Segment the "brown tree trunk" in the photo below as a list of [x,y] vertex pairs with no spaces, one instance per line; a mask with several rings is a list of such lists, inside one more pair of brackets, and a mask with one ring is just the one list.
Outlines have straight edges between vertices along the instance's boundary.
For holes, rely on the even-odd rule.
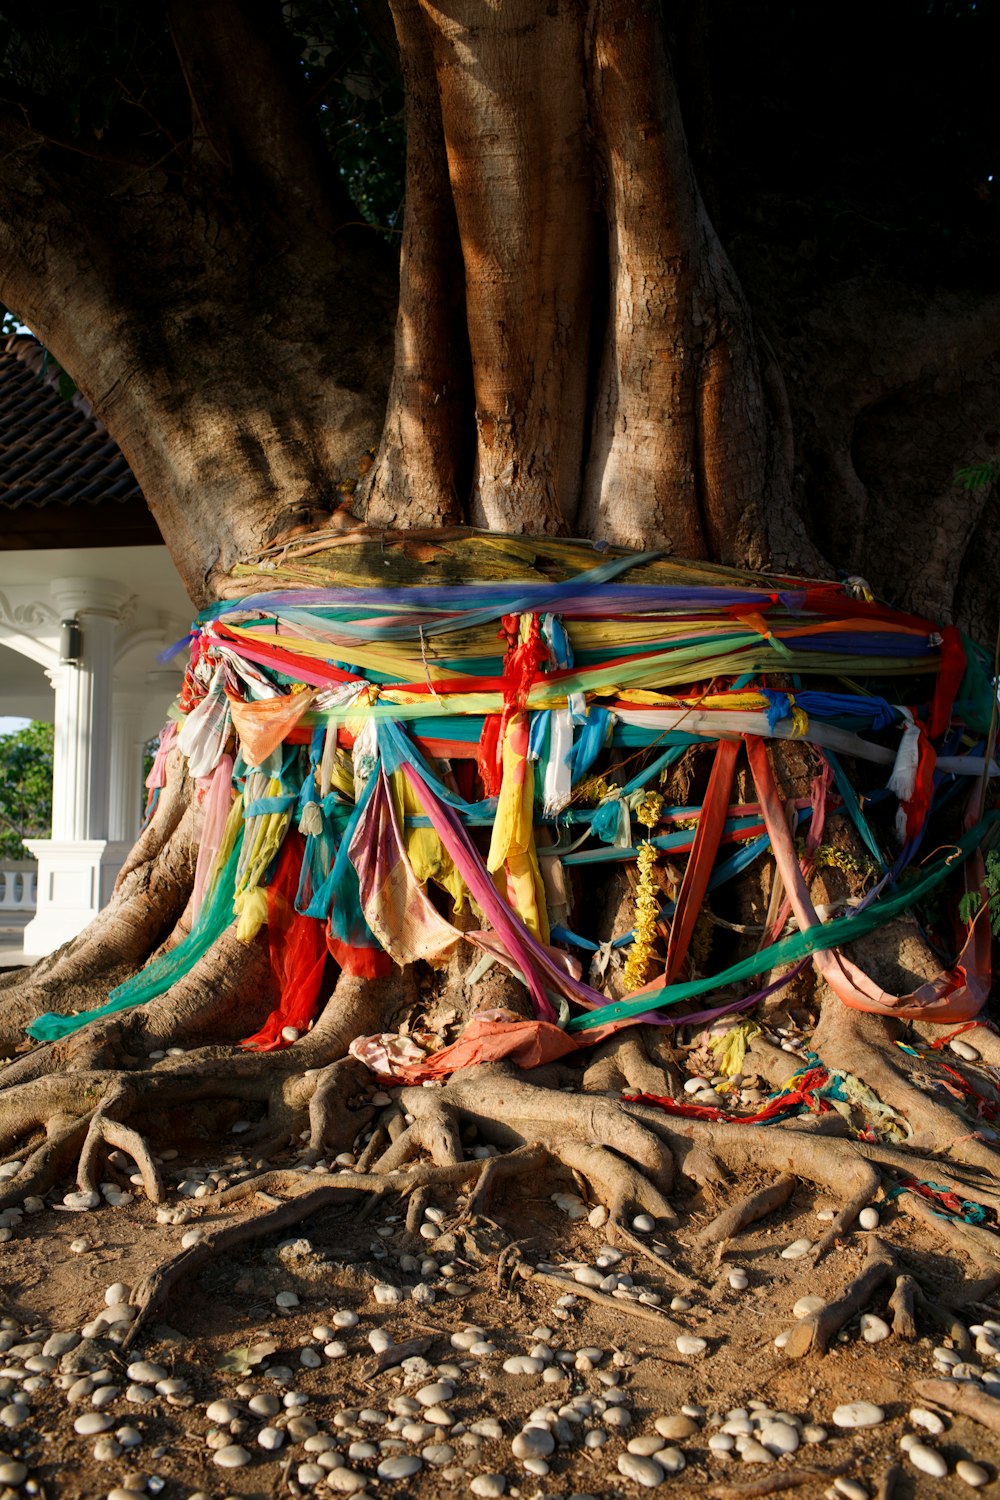
[[200,606],[217,595],[219,579],[282,532],[334,510],[341,485],[353,486],[366,451],[378,441],[389,375],[394,278],[386,246],[358,218],[298,100],[279,12],[226,0],[179,0],[169,8],[173,37],[190,95],[190,135],[165,162],[81,150],[48,135],[40,112],[0,116],[0,142],[19,170],[0,174],[0,250],[2,293],[78,383],[128,458],[193,601]]

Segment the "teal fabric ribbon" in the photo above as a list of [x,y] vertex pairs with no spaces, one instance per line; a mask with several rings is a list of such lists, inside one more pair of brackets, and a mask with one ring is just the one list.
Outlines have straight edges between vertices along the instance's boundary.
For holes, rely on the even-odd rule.
[[26,1027],[28,1035],[39,1041],[53,1041],[71,1034],[93,1022],[146,1003],[165,992],[179,979],[189,972],[219,939],[234,919],[233,896],[240,849],[238,841],[226,863],[219,872],[188,935],[172,950],[154,959],[135,975],[112,990],[106,1003],[94,1009],[73,1015],[46,1013],[36,1018]]

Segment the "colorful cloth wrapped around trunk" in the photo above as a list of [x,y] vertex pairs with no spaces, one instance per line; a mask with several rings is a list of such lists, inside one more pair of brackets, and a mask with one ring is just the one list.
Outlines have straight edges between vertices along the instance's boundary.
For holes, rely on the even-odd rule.
[[[113,993],[112,1009],[143,1003],[178,979],[233,920],[244,942],[266,927],[280,1004],[248,1046],[279,1047],[283,1031],[307,1027],[324,997],[326,954],[351,973],[377,977],[394,963],[445,963],[463,935],[449,918],[468,903],[490,930],[467,937],[524,979],[539,1025],[559,1028],[568,1048],[641,1018],[667,1023],[676,1004],[725,988],[721,1011],[752,1006],[760,991],[738,992],[780,963],[813,961],[844,1003],[894,1016],[965,1021],[981,1007],[989,986],[989,938],[984,922],[956,920],[951,968],[910,996],[887,996],[835,950],[916,906],[961,870],[964,895],[982,888],[982,854],[997,837],[997,814],[978,815],[982,782],[993,773],[994,688],[984,654],[958,631],[872,601],[841,584],[752,575],[643,554],[599,554],[585,543],[442,533],[421,579],[393,587],[394,558],[407,570],[405,536],[377,554],[365,538],[316,554],[284,552],[245,573],[270,585],[202,612],[190,637],[190,663],[171,720],[192,774],[211,779],[197,892],[206,893],[189,938]],[[567,881],[555,875],[578,864],[637,858],[633,820],[649,816],[645,879],[659,854],[689,855],[678,885],[660,907],[661,976],[614,1003],[553,956],[553,941],[599,952],[601,945],[564,927]],[[770,848],[784,888],[763,947],[712,975],[691,966],[699,916],[708,894]],[[879,864],[881,882],[856,910],[821,921],[807,888],[828,814],[840,805]],[[690,748],[712,752],[705,796],[690,809],[642,801]],[[771,771],[767,740],[801,740],[814,762],[812,795],[793,807],[781,801]],[[928,865],[914,865],[928,823],[962,785],[973,792],[964,825]],[[864,763],[898,822],[901,849],[876,833],[843,763],[846,756]],[[30,1033],[48,1039],[111,1011],[105,1007],[76,1017],[41,1017]],[[732,803],[738,762],[751,768],[758,802]],[[555,1055],[541,1033],[517,1055]],[[799,851],[793,836],[811,820],[813,833]],[[799,930],[780,935],[789,909]],[[628,947],[632,934],[615,934],[614,948]],[[554,933],[547,902],[558,900]]]

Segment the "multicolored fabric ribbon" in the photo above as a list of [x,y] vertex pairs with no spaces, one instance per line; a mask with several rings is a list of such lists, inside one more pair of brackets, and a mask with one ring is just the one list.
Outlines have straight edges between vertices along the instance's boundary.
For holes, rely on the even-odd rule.
[[[971,888],[981,881],[979,854],[998,833],[992,812],[915,873],[907,869],[935,807],[958,777],[980,782],[993,693],[982,652],[956,631],[854,595],[837,584],[750,575],[643,554],[598,554],[583,543],[463,534],[395,543],[376,558],[346,538],[325,553],[269,559],[255,574],[279,585],[204,610],[187,640],[189,663],[170,721],[189,770],[209,786],[195,925],[189,939],[113,992],[112,1008],[141,1004],[176,981],[234,919],[245,942],[265,926],[280,1005],[247,1045],[271,1048],[309,1023],[329,985],[325,955],[353,973],[377,977],[394,963],[443,963],[463,935],[448,916],[470,900],[490,931],[463,934],[524,979],[540,1024],[594,1035],[644,1017],[664,1021],[666,1007],[725,989],[711,1015],[755,1003],[740,987],[781,965],[812,959],[845,1003],[899,1015],[966,1021],[986,997],[989,953],[976,924],[956,929],[956,962],[940,982],[908,997],[887,997],[834,950],[914,908],[964,864]],[[691,747],[713,753],[706,789],[695,805],[653,812],[645,860],[689,854],[683,873],[657,920],[666,937],[660,978],[616,1002],[575,976],[556,942],[600,945],[549,923],[556,868],[633,858],[632,810]],[[712,975],[691,964],[696,925],[708,893],[771,848],[787,894],[765,946]],[[822,923],[808,896],[808,876],[836,793],[887,877],[863,907]],[[812,824],[804,854],[797,853],[768,761],[768,739],[803,741],[816,764],[811,796],[790,814]],[[841,762],[846,754],[868,763],[900,799],[903,853],[887,857]],[[386,586],[382,581],[412,544],[452,581]],[[110,1011],[104,1007],[75,1017],[40,1017],[30,1034],[49,1039]],[[757,803],[730,803],[738,760],[745,754],[757,786]],[[736,855],[718,858],[724,841],[742,843]],[[486,858],[476,841],[481,828],[491,829]],[[799,930],[781,934],[790,908]]]

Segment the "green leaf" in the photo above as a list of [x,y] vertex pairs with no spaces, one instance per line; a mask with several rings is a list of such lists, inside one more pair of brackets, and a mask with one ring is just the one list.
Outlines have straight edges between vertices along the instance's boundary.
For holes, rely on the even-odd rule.
[[274,1342],[263,1342],[250,1346],[243,1346],[230,1351],[219,1360],[216,1366],[217,1370],[236,1375],[244,1374],[256,1365],[260,1364],[276,1350],[277,1346]]

